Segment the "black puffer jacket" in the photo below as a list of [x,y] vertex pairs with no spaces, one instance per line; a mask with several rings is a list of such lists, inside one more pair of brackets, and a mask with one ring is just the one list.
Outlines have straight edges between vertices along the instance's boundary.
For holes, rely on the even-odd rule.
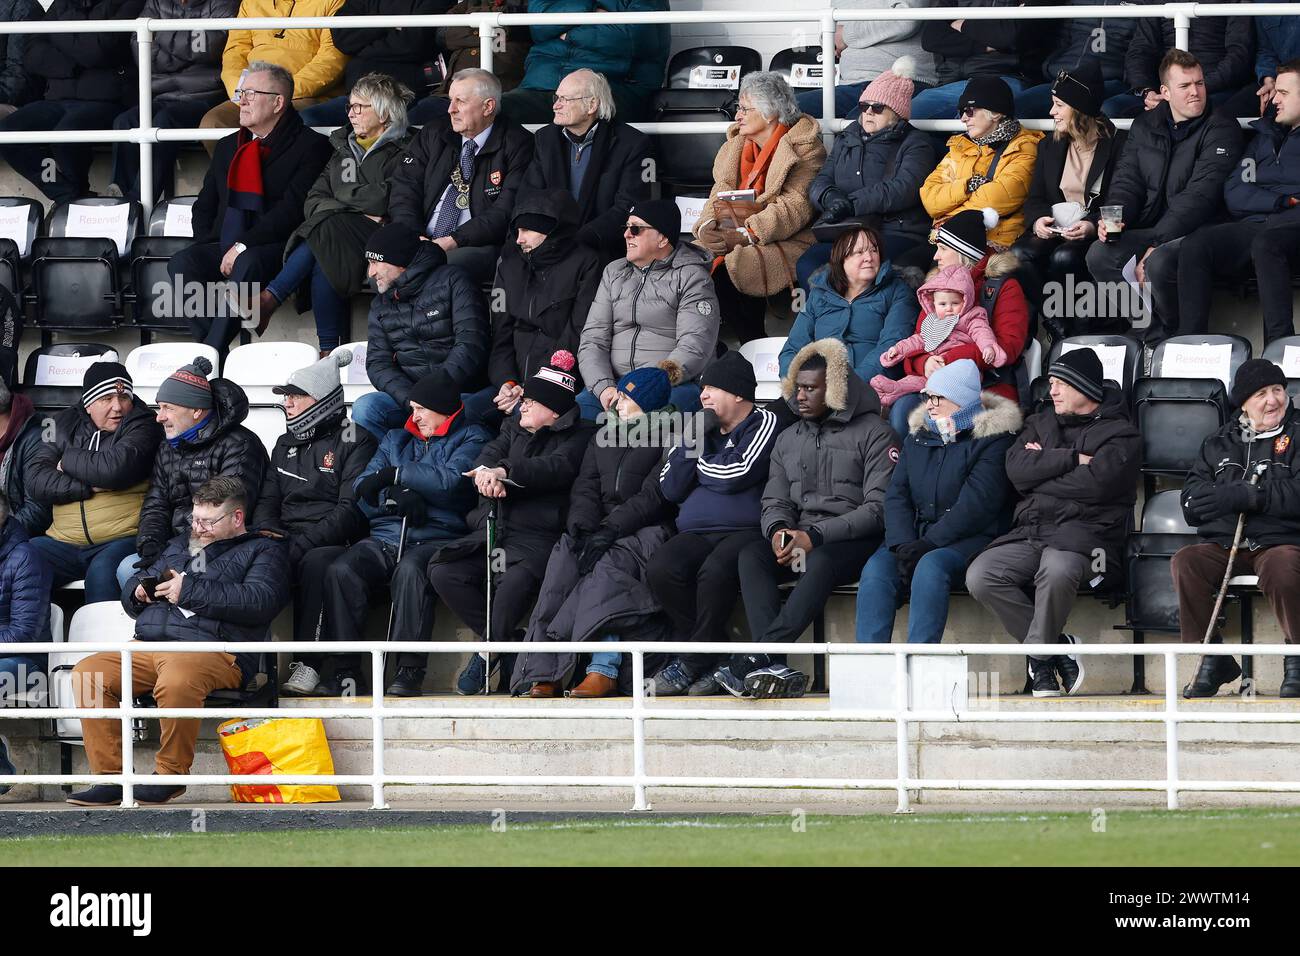
[[[499,246],[505,242],[517,192],[523,185],[528,166],[533,161],[533,136],[520,125],[498,118],[482,148],[476,153],[469,193],[471,218],[450,233],[459,246]],[[427,123],[409,145],[406,155],[395,170],[392,178],[389,213],[391,221],[406,224],[422,233],[426,231],[439,200],[448,187],[453,166],[458,164],[463,144],[461,135],[452,130],[448,121],[443,118]]]
[[148,480],[153,472],[154,458],[165,435],[154,413],[140,398],[136,397],[132,409],[113,432],[100,432],[79,401],[58,414],[53,420],[54,428],[43,430],[41,446],[28,479],[29,489],[36,498],[46,504],[65,504],[90,498],[96,488],[118,491]]
[[[28,37],[24,60],[27,73],[46,80],[45,98],[49,100],[79,100],[120,103],[134,95],[136,80],[135,60],[132,53],[133,37],[126,33],[64,33],[36,34]],[[144,0],[55,0],[42,19],[64,21],[131,19],[141,16]]]
[[[1022,54],[1030,38],[1039,30],[1041,21],[1013,18],[1003,19],[966,19],[960,30],[953,30],[949,20],[927,20],[922,28],[921,43],[923,49],[934,54],[938,84],[945,84],[963,81],[977,74],[1022,75]],[[1010,13],[1015,7],[1023,5],[1023,0],[956,0],[955,7],[1006,7]]]
[[[30,34],[7,34],[0,37],[0,103],[21,107],[40,95],[39,79],[28,72],[24,64],[25,53],[29,42],[35,36]],[[0,0],[0,20],[11,22],[42,19],[44,11],[40,3],[35,0]]]
[[277,439],[249,527],[258,530],[273,530],[286,534],[290,559],[296,563],[306,552],[316,547],[351,544],[368,535],[368,522],[356,506],[353,483],[362,474],[377,448],[376,438],[341,415],[336,421],[318,426],[314,438],[301,440],[288,431]]
[[[248,533],[207,545],[199,555],[190,556],[188,531],[171,539],[164,550],[146,569],[130,578],[122,591],[122,603],[128,614],[136,620],[135,636],[138,641],[265,641],[271,624],[290,599],[290,566],[284,544],[261,535]],[[136,602],[134,592],[144,575],[157,576],[170,569],[185,575],[178,604],[157,600],[147,604]],[[257,673],[256,654],[244,653],[235,655],[245,683]],[[187,618],[181,607],[193,613]]]
[[[577,202],[578,240],[598,250],[604,264],[626,255],[623,231],[629,209],[638,202],[649,199],[651,176],[647,176],[648,164],[654,153],[650,137],[625,123],[606,121],[598,123],[590,148],[589,164]],[[548,190],[569,190],[573,151],[566,133],[561,127],[551,124],[539,129],[534,137],[535,158],[528,169],[517,212],[522,208],[522,196]]]
[[587,447],[577,480],[572,486],[566,530],[575,540],[589,535],[604,526],[617,531],[622,537],[653,523],[671,520],[675,510],[659,496],[657,506],[646,509],[627,507],[628,503],[638,496],[651,478],[655,487],[666,450],[648,440],[652,429],[662,426],[661,436],[670,434],[668,415],[653,413],[643,418],[624,421],[609,415],[604,426]]
[[446,256],[434,243],[423,243],[415,258],[391,288],[373,299],[369,313],[366,370],[371,383],[394,399],[401,406],[405,406],[412,383],[441,366],[464,388],[477,384],[486,363],[488,348],[488,323],[480,291],[466,273],[458,267],[446,265]]
[[[156,32],[153,37],[152,70],[152,91],[156,101],[169,102],[208,102],[215,105],[226,97],[220,73],[226,37],[226,31],[185,31]],[[239,0],[146,0],[141,16],[156,19],[233,18],[238,14]],[[132,43],[131,49],[138,62],[138,44]]]
[[[994,541],[991,546],[1014,541],[1035,540],[1060,550],[1089,555],[1099,548],[1105,551],[1107,573],[1119,571],[1125,534],[1131,521],[1141,463],[1141,436],[1130,420],[1126,400],[1118,389],[1107,388],[1101,405],[1093,415],[1060,417],[1050,409],[1031,415],[1008,449],[1006,460],[1007,477],[1022,497],[1015,509],[1012,530]],[[1088,465],[1079,464],[1079,454],[1094,456]],[[1026,450],[1026,444],[1041,444],[1041,451]]]
[[[424,69],[440,56],[434,39],[438,28],[407,26],[396,28],[355,28],[333,27],[330,35],[336,48],[351,58],[344,69],[345,86],[349,91],[360,77],[372,72],[387,74],[407,85],[420,99],[430,85]],[[435,15],[445,13],[452,5],[452,0],[347,0],[332,16],[339,18],[357,16]]]
[[[1236,90],[1254,79],[1255,17],[1235,17],[1196,17],[1191,20],[1187,50],[1203,64],[1206,89],[1209,94]],[[1177,46],[1174,21],[1157,18],[1137,19],[1125,56],[1125,78],[1133,90],[1160,89],[1158,71],[1159,63],[1168,50]]]
[[41,447],[45,416],[34,413],[29,398],[19,393],[14,395],[11,416],[23,416],[24,420],[12,445],[0,458],[0,476],[11,513],[23,526],[29,538],[34,538],[45,533],[52,521],[52,508],[37,500],[30,490],[29,481]]
[[1103,201],[1106,205],[1123,205],[1125,229],[1154,229],[1156,244],[1172,241],[1215,219],[1222,211],[1224,182],[1235,167],[1242,150],[1241,131],[1234,119],[1209,110],[1188,123],[1186,135],[1175,143],[1171,127],[1172,116],[1168,102],[1164,102],[1134,119],[1113,177],[1112,184]]
[[1184,484],[1182,496],[1184,514],[1189,523],[1196,526],[1200,537],[1229,548],[1236,530],[1237,512],[1210,519],[1195,513],[1188,503],[1190,498],[1212,486],[1248,481],[1262,463],[1266,468],[1253,491],[1243,530],[1243,545],[1250,548],[1296,543],[1300,537],[1300,427],[1300,416],[1293,404],[1288,410],[1279,433],[1247,442],[1240,417],[1230,421],[1203,442],[1200,454]]
[[522,253],[515,242],[507,242],[501,253],[491,297],[492,343],[488,371],[491,384],[497,389],[508,380],[522,384],[530,374],[549,362],[554,351],[561,349],[577,354],[583,327],[602,278],[602,262],[599,252],[575,241],[578,206],[568,193],[555,190],[527,195],[516,207],[515,218],[530,212],[554,218],[559,224],[529,256]]
[[156,555],[174,535],[189,535],[193,493],[210,478],[224,476],[240,478],[249,497],[249,512],[253,510],[268,467],[268,458],[260,438],[241,424],[248,414],[248,400],[242,389],[232,382],[219,378],[211,381],[215,408],[193,441],[182,440],[175,448],[167,439],[159,445],[149,489],[141,511],[136,550],[143,556]]

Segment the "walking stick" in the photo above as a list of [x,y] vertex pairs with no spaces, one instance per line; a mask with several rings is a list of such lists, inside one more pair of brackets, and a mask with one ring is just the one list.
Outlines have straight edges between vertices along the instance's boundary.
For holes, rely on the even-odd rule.
[[[1234,535],[1223,578],[1217,594],[1213,610],[1208,622],[1206,631],[1201,644],[1208,644],[1213,633],[1232,575],[1233,567],[1239,548],[1244,528],[1246,514],[1244,510],[1239,514]],[[1256,465],[1249,482],[1251,486],[1255,486],[1268,466],[1266,462],[1261,462]]]
[[[406,517],[403,517],[400,528],[397,555],[395,565],[396,571],[396,564],[400,564],[403,556],[407,535],[408,526]],[[395,601],[390,601],[390,610],[385,641],[391,641],[391,636],[395,615]],[[390,583],[390,598],[391,596],[391,581]]]

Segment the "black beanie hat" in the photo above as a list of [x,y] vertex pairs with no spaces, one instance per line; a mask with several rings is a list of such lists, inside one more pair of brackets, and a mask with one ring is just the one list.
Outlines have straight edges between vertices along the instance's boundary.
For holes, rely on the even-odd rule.
[[1014,117],[1015,113],[1014,97],[1010,88],[1001,77],[994,75],[977,75],[970,78],[959,100],[957,108],[959,112],[967,107],[982,108],[1007,117]]
[[458,384],[444,368],[439,367],[416,381],[412,386],[408,394],[408,399],[435,413],[451,416],[462,407],[461,393]]
[[513,224],[515,229],[524,229],[548,235],[557,227],[558,222],[556,218],[537,212],[525,212],[515,217]]
[[699,380],[701,387],[711,386],[748,401],[754,401],[757,383],[752,364],[737,351],[731,350],[716,360],[704,371]]
[[1230,403],[1235,408],[1240,408],[1254,394],[1261,389],[1273,385],[1280,385],[1285,388],[1287,383],[1286,375],[1279,366],[1266,359],[1258,358],[1248,360],[1241,365],[1234,376],[1230,396]]
[[987,232],[997,225],[999,217],[995,209],[988,207],[980,210],[970,209],[958,213],[941,223],[936,229],[936,241],[971,259],[978,261],[984,257],[988,250]]
[[1061,355],[1049,366],[1048,376],[1060,379],[1074,388],[1092,401],[1101,403],[1104,391],[1103,366],[1096,352],[1089,348],[1077,348]]
[[1105,98],[1103,77],[1097,61],[1088,58],[1072,69],[1060,71],[1052,85],[1051,94],[1084,115],[1099,118],[1102,114],[1102,104]]
[[380,227],[372,233],[366,244],[365,255],[367,260],[389,264],[404,268],[409,266],[419,251],[422,243],[419,233],[410,227],[399,223],[392,223]]
[[681,231],[681,216],[679,208],[674,200],[652,200],[638,203],[631,208],[628,215],[638,217],[665,236],[673,247],[677,245]]
[[133,397],[133,381],[125,366],[117,362],[96,362],[89,366],[83,377],[83,388],[82,403],[87,409],[95,401],[106,395],[121,392],[128,397]]
[[552,355],[549,363],[541,367],[525,381],[523,397],[534,400],[562,417],[575,406],[578,391],[577,380],[572,371],[576,363],[573,354],[565,350],[559,350]]

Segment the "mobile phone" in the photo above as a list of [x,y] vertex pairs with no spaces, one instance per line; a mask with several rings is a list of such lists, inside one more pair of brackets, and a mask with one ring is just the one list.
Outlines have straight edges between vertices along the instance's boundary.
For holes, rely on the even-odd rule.
[[156,589],[160,582],[160,578],[156,576],[147,576],[140,579],[139,584],[145,591],[148,596],[152,598]]
[[783,550],[788,546],[793,536],[791,532],[787,530],[778,531],[778,545]]

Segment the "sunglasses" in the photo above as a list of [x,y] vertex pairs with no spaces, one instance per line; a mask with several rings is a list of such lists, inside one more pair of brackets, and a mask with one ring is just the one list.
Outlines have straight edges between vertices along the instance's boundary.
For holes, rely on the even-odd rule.
[[646,225],[636,224],[630,223],[625,223],[624,230],[635,238],[643,232],[653,227]]
[[863,101],[859,103],[860,110],[865,113],[870,113],[878,115],[883,113],[888,107],[884,103],[869,102]]
[[974,115],[978,107],[968,106],[960,109],[958,113],[958,117],[964,119]]

